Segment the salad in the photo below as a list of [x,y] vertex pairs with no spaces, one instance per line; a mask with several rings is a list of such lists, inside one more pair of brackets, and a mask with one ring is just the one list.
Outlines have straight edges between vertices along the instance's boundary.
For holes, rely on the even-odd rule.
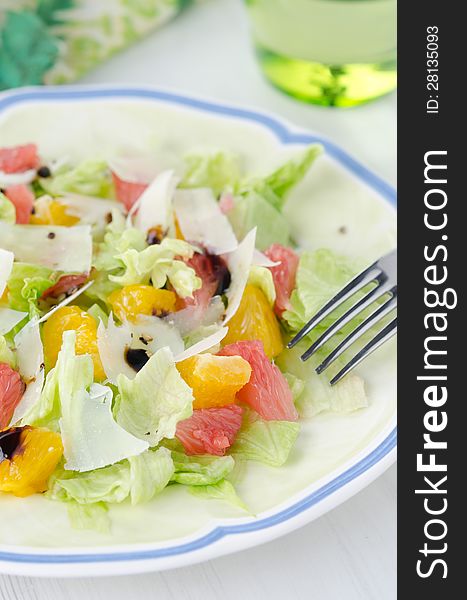
[[234,485],[238,466],[256,460],[274,469],[292,461],[301,421],[324,411],[352,411],[368,405],[361,376],[352,374],[332,388],[314,373],[315,363],[298,360],[307,341],[292,350],[285,350],[285,343],[361,266],[326,249],[299,252],[292,238],[285,208],[289,194],[308,172],[322,149],[313,145],[265,175],[248,174],[241,169],[241,158],[225,152],[195,153],[162,162],[149,155],[117,155],[105,160],[92,158],[72,165],[66,159],[46,160],[34,143],[0,150],[0,492],[20,497],[43,493],[51,501],[66,503],[73,527],[109,531],[111,504],[148,502],[170,485],[183,485],[199,497],[225,500],[248,512]]

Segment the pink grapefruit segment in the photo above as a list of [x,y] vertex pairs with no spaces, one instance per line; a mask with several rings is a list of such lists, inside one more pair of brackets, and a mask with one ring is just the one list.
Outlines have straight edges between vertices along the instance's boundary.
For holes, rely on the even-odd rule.
[[285,378],[277,366],[271,363],[265,354],[263,344],[255,339],[254,341],[241,341],[225,346],[219,353],[220,355],[231,356],[239,355],[249,362],[252,371],[249,382],[237,393],[237,400],[248,405],[260,415],[264,420],[275,420],[298,421],[298,414],[293,401],[292,393]]
[[116,173],[112,172],[112,176],[115,188],[116,197],[125,207],[129,211],[148,186],[147,184],[122,180]]
[[208,454],[220,456],[224,455],[226,450],[232,445],[241,426],[243,409],[236,405],[232,404],[225,407],[194,410],[191,417],[178,423],[176,431],[176,436],[183,445],[186,453],[189,455]]
[[35,198],[33,192],[25,185],[22,184],[10,186],[5,190],[5,194],[15,207],[16,211],[16,224],[28,224],[32,213]]
[[0,363],[0,431],[8,426],[10,422],[16,407],[19,403],[24,393],[26,387],[19,374],[6,363]]
[[32,169],[38,169],[40,162],[37,150],[37,146],[34,144],[27,144],[14,147],[0,148],[0,171],[11,174],[12,173],[20,173]]
[[290,300],[290,296],[296,285],[296,275],[299,262],[299,257],[292,249],[284,247],[280,244],[272,244],[265,252],[266,256],[274,262],[280,262],[280,264],[270,268],[273,277],[276,293],[275,312],[280,317],[284,311],[291,309]]

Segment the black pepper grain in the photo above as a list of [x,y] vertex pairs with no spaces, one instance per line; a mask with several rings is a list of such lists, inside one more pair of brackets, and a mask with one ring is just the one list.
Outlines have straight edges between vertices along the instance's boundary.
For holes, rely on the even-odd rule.
[[45,166],[41,166],[37,171],[38,176],[42,178],[47,178],[51,176],[51,171],[49,167]]

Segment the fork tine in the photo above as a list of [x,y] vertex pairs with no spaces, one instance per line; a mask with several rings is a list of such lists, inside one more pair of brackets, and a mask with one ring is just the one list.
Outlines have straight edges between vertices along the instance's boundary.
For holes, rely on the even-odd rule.
[[387,325],[362,349],[356,354],[330,382],[331,386],[337,383],[354,368],[368,356],[397,333],[397,316]]
[[316,373],[320,374],[332,364],[336,359],[365,333],[385,316],[397,307],[397,296],[395,292],[394,295],[386,302],[380,306],[365,320],[357,326],[355,330],[350,333],[322,362],[316,369]]
[[378,285],[356,303],[345,313],[334,322],[310,347],[300,358],[305,361],[327,342],[335,333],[348,323],[357,315],[369,306],[379,298],[389,292],[390,293],[395,289],[391,287],[391,284],[380,278]]
[[320,309],[316,314],[294,337],[287,345],[287,348],[291,349],[307,335],[318,324],[336,308],[358,291],[379,277],[382,273],[381,269],[374,263],[354,278]]

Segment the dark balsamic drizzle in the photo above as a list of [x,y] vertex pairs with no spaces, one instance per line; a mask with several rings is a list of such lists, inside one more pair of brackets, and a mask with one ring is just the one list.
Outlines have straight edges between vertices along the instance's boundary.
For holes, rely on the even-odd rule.
[[139,372],[149,360],[149,357],[147,353],[144,349],[135,349],[129,348],[126,352],[125,358],[128,364],[134,371]]
[[24,429],[23,427],[14,427],[0,432],[0,463],[7,459],[11,458],[13,456],[20,445],[20,436]]

